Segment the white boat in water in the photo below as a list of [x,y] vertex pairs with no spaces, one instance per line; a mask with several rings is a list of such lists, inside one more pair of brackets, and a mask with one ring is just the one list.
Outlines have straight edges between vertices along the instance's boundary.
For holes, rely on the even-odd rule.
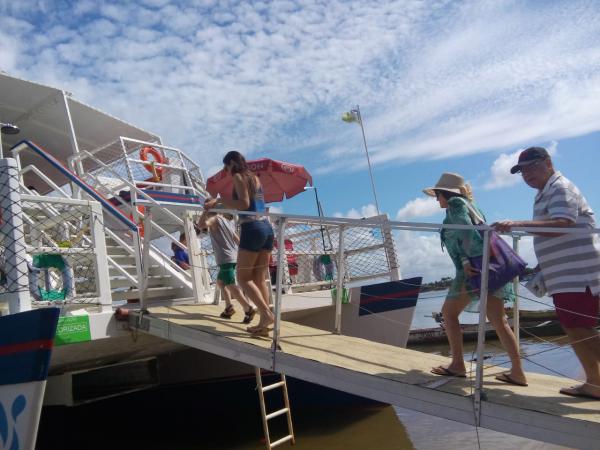
[[[202,236],[188,245],[192,268],[184,271],[172,261],[168,249],[181,230],[192,236],[206,194],[203,173],[187,152],[165,145],[158,136],[87,105],[63,90],[0,74],[0,120],[16,125],[21,133],[2,136],[2,154],[3,160],[0,188],[3,208],[13,211],[2,226],[0,304],[4,314],[56,306],[61,307],[55,348],[51,360],[45,404],[73,405],[166,383],[215,379],[252,372],[251,367],[195,350],[188,350],[173,342],[138,333],[115,316],[115,310],[152,306],[218,302],[214,281],[216,270],[209,239]],[[401,280],[391,230],[385,226],[386,216],[377,217],[382,226],[367,228],[344,223],[342,227],[312,216],[287,216],[284,238],[294,243],[281,270],[284,294],[282,318],[324,329],[336,329],[342,333],[405,347],[421,279]],[[335,298],[342,300],[341,308],[334,307]]]

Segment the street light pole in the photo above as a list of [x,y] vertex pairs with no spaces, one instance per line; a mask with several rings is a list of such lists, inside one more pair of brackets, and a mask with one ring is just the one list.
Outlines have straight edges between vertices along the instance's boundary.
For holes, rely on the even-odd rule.
[[368,164],[369,175],[376,208],[378,216],[380,212],[375,186],[370,159],[364,128],[362,117],[360,111],[359,105],[356,105],[356,108],[351,110],[349,113],[345,113],[342,117],[342,120],[349,122],[353,122],[355,121],[359,123],[361,128],[365,152]]
[[[325,216],[320,202],[318,196],[318,192],[317,187],[313,186],[307,186],[306,185],[305,190],[310,189],[314,190],[317,209],[318,215],[320,218]],[[323,246],[324,250],[328,250],[325,243],[324,232],[324,228],[321,224],[320,231],[321,233]]]
[[318,189],[315,187],[313,187],[315,194],[315,198],[319,217],[323,217],[324,215],[324,213],[320,202],[318,196]]

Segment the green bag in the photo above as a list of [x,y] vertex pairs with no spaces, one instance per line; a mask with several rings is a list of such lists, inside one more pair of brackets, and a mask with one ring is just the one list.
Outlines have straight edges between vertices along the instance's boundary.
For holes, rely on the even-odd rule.
[[[348,304],[349,302],[349,290],[345,288],[343,288],[342,295],[342,304]],[[332,299],[334,303],[337,299],[337,288],[333,288],[331,291]]]

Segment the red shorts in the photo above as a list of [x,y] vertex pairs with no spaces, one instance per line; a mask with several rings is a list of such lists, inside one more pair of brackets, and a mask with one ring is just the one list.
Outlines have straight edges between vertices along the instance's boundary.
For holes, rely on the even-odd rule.
[[600,307],[600,300],[598,296],[593,296],[589,288],[584,292],[559,293],[552,296],[558,318],[561,324],[565,328],[592,328],[597,326]]

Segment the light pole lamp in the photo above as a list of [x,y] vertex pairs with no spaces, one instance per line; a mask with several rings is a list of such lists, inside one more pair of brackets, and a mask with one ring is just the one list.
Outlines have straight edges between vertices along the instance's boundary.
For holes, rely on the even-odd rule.
[[342,120],[348,123],[358,122],[360,126],[362,133],[363,140],[365,152],[368,164],[368,168],[370,177],[371,185],[375,203],[378,216],[380,213],[373,175],[372,170],[364,128],[362,117],[360,111],[359,105],[356,105],[355,109],[351,109],[350,111],[346,112],[342,115]]
[[21,131],[20,130],[17,126],[9,123],[4,123],[0,122],[0,158],[4,158],[2,142],[1,136],[2,134],[13,135],[17,134]]

